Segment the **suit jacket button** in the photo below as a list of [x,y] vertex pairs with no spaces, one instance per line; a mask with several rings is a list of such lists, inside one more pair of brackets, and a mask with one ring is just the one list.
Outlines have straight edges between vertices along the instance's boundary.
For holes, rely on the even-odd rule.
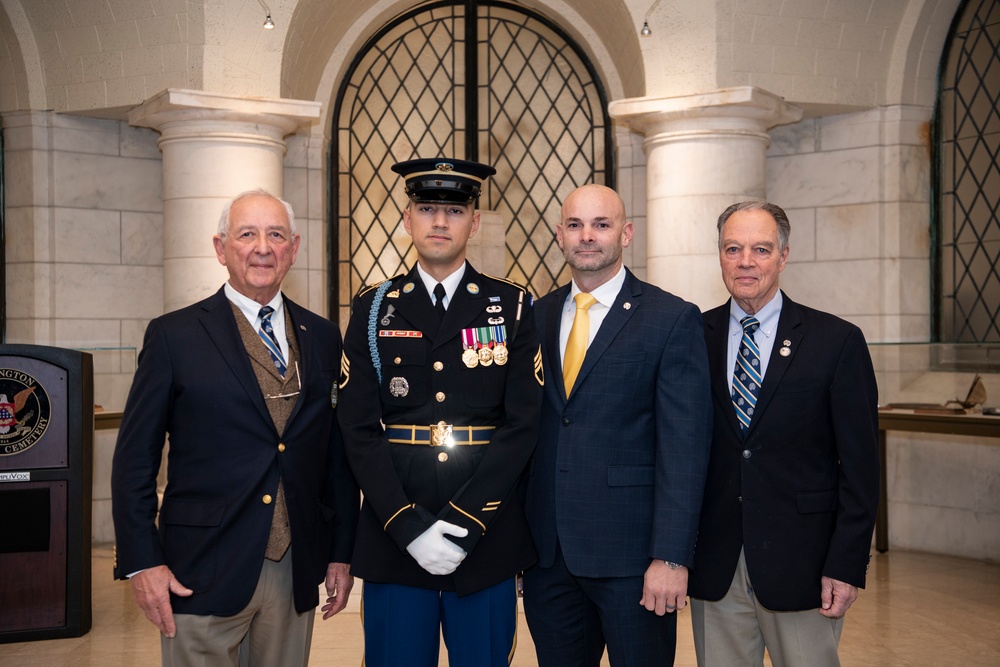
[[751,452],[749,449],[745,449],[744,451],[743,449],[742,455],[745,459],[749,459],[751,456]]
[[401,363],[401,357],[398,357],[398,356],[394,358],[394,362],[397,366],[398,365]]
[[270,504],[272,501],[272,496],[268,494],[265,494],[262,498],[262,502],[265,504]]
[[434,362],[433,367],[435,371],[439,371],[443,370],[444,365],[441,361],[438,361]]
[[562,424],[565,426],[567,426],[570,424],[570,420],[567,418],[563,418],[562,420]]
[[446,398],[446,394],[443,392],[438,392],[435,394],[435,398],[437,402],[444,402]]
[[447,461],[449,457],[447,453],[445,452],[440,452],[437,456],[438,461],[443,463]]
[[742,503],[743,501],[743,500],[742,496],[738,496],[737,499],[738,503]]
[[278,447],[278,451],[280,452],[284,452],[286,448],[285,444],[283,443],[279,443]]

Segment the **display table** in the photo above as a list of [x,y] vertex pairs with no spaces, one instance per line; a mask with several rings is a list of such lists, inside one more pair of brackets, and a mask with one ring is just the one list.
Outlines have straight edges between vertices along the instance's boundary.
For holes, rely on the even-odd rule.
[[[900,431],[947,434],[988,438],[1000,438],[1000,416],[992,416],[980,414],[934,414],[920,413],[909,410],[879,410],[879,454],[881,489],[876,527],[876,550],[884,554],[888,549],[888,517],[886,431]],[[1000,440],[984,440],[983,444],[1000,445]]]

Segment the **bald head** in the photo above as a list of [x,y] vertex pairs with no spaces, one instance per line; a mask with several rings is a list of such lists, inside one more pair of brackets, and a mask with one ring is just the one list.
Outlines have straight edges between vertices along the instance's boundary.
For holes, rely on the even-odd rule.
[[561,210],[561,221],[557,229],[557,240],[571,268],[574,280],[581,289],[589,292],[613,277],[622,267],[622,250],[630,245],[633,234],[633,224],[625,220],[625,209],[623,200],[617,192],[603,185],[589,184],[573,190],[564,201]]
[[624,224],[625,220],[625,207],[623,199],[615,190],[600,184],[588,184],[573,190],[563,203],[561,209],[563,224],[568,219],[567,211],[575,209],[590,210],[601,210],[612,216],[614,220]]

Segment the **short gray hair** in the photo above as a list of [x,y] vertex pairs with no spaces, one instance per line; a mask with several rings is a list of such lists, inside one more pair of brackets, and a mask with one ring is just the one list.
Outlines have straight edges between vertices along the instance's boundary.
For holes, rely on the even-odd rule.
[[230,223],[230,215],[232,206],[237,202],[245,198],[257,196],[270,198],[282,204],[286,212],[289,224],[291,235],[297,234],[296,224],[293,210],[291,205],[282,199],[273,195],[262,188],[246,191],[239,194],[225,204],[220,217],[217,231],[217,235],[224,241],[227,237]]
[[781,207],[765,201],[755,200],[748,200],[731,205],[719,216],[717,226],[719,237],[718,241],[720,250],[722,246],[722,231],[725,223],[736,211],[746,211],[761,210],[766,212],[776,221],[779,239],[779,252],[783,252],[788,245],[790,234],[790,225],[787,215]]

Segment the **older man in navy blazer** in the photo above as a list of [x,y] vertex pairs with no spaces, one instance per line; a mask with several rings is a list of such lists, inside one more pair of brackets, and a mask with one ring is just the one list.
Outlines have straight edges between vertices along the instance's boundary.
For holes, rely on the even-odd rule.
[[[282,296],[280,283],[295,260],[299,244],[290,205],[260,190],[240,195],[225,207],[214,242],[218,257],[229,273],[229,281],[210,298],[153,320],[148,327],[137,370],[124,412],[112,468],[112,502],[117,544],[115,577],[129,578],[136,602],[161,633],[163,664],[168,666],[233,667],[243,665],[306,666],[320,582],[326,582],[326,618],[345,607],[352,584],[349,569],[360,496],[348,468],[335,418],[341,340],[337,326]],[[165,438],[169,436],[167,482],[157,519],[157,478]]]
[[837,650],[845,614],[864,585],[879,494],[877,392],[875,377],[862,331],[846,321],[794,302],[779,290],[778,277],[788,261],[790,224],[783,209],[767,202],[747,201],[728,207],[718,219],[720,259],[724,281],[733,299],[705,314],[705,337],[710,356],[715,418],[711,458],[690,589],[697,660],[700,666],[762,665],[765,647],[774,667],[828,667],[839,665]]
[[591,184],[572,191],[563,204],[557,238],[572,271],[573,281],[541,299],[535,306],[546,376],[540,437],[527,485],[527,513],[540,562],[524,574],[524,607],[541,667],[597,667],[606,648],[612,666],[633,667],[672,665],[676,638],[676,611],[685,605],[688,571],[692,563],[711,435],[711,399],[701,316],[697,307],[638,279],[622,265],[622,249],[630,244],[634,232],[619,194],[606,186]]

